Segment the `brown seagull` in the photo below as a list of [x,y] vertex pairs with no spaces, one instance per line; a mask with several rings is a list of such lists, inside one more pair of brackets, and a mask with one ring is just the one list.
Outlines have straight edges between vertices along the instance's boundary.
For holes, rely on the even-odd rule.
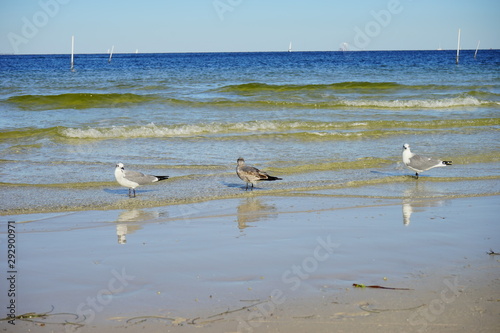
[[248,190],[248,184],[251,183],[252,185],[251,190],[253,190],[254,184],[258,181],[267,181],[282,180],[282,178],[271,176],[264,172],[254,167],[246,166],[244,159],[240,157],[237,161],[236,173],[240,179],[246,182],[246,190]]

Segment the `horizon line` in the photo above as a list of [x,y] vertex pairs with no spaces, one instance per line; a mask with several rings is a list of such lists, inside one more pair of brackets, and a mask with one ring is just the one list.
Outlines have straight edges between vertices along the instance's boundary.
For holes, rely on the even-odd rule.
[[[443,52],[444,51],[457,51],[454,49],[449,49],[411,49],[389,50],[390,49],[371,50],[301,50],[289,52],[288,50],[278,51],[184,51],[162,52],[113,52],[113,55],[122,54],[120,55],[131,54],[210,54],[221,53],[219,54],[228,53],[288,53],[329,52],[341,53],[360,52],[406,52],[429,51]],[[0,56],[16,56],[39,55],[71,55],[70,51],[69,53],[0,53]],[[109,52],[83,52],[81,53],[74,53],[74,55],[109,55]],[[488,48],[479,48],[478,51],[485,51],[500,50],[500,49]],[[460,49],[460,51],[474,51],[477,49]]]

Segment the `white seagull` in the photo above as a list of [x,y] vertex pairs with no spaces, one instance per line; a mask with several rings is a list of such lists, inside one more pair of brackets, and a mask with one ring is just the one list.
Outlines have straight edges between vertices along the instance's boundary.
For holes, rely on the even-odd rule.
[[248,190],[248,184],[251,183],[252,185],[251,190],[253,190],[254,184],[258,181],[267,181],[282,180],[282,178],[271,176],[264,172],[254,167],[246,166],[244,159],[240,157],[237,161],[236,173],[240,179],[246,182],[246,190]]
[[114,174],[116,179],[119,184],[125,187],[129,188],[129,197],[136,196],[135,192],[135,188],[142,185],[145,185],[164,180],[169,178],[169,176],[158,176],[146,175],[140,172],[135,171],[125,170],[123,163],[117,163]]
[[403,147],[402,158],[405,165],[410,169],[416,172],[416,178],[418,179],[420,173],[427,170],[437,167],[442,167],[452,165],[452,161],[443,161],[439,159],[414,154],[410,150],[410,144],[404,144]]

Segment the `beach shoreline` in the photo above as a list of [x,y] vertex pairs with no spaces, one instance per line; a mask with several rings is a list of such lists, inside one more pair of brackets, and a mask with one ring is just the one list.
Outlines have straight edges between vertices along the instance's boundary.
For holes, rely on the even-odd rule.
[[[449,332],[497,332],[500,257],[486,253],[498,244],[499,227],[496,221],[498,196],[423,199],[335,198],[310,193],[299,196],[274,196],[256,195],[249,192],[243,197],[182,205],[130,210],[98,211],[3,216],[16,221],[19,255],[17,315],[29,312],[50,314],[27,321],[16,318],[16,328],[36,332],[69,331],[73,332],[116,331],[140,329],[147,332],[268,332],[272,331],[361,332]],[[404,289],[354,288],[353,283]],[[12,327],[2,320],[0,329],[7,332]]]

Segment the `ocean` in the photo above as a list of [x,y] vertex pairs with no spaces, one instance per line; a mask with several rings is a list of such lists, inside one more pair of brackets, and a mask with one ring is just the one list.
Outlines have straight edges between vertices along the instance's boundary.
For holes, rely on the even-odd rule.
[[[280,52],[264,53],[115,54],[110,63],[106,54],[75,55],[74,71],[70,70],[70,55],[0,55],[0,173],[1,215],[161,206],[201,202],[255,195],[341,197],[408,199],[448,198],[498,195],[500,191],[500,50],[480,50],[474,59],[474,51],[463,50],[459,64],[455,64],[455,51]],[[127,198],[127,189],[119,186],[114,179],[114,168],[119,161],[125,168],[155,175],[169,175],[170,179],[150,186],[138,187],[136,199]],[[401,154],[404,143],[410,143],[413,152],[453,161],[453,166],[425,171],[418,180],[412,177],[415,173],[402,165]],[[284,180],[259,183],[251,194],[244,191],[245,184],[235,175],[236,159],[243,156],[247,163]]]

